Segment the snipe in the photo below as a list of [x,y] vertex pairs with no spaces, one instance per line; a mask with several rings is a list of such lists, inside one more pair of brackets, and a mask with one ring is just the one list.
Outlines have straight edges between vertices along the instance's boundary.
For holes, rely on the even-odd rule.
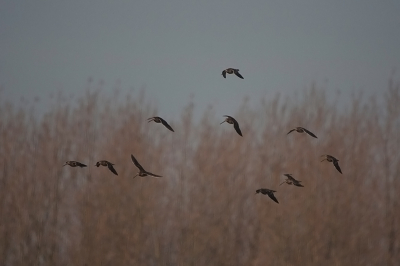
[[317,138],[317,136],[308,130],[302,127],[295,127],[294,129],[290,130],[287,134],[291,133],[291,132],[295,131],[299,133],[303,133],[305,132],[309,135],[315,138]]
[[228,124],[233,124],[234,126],[234,128],[239,135],[242,136],[241,130],[240,130],[238,122],[232,117],[227,115],[224,115],[224,117],[227,117],[224,121],[219,124],[221,124],[225,122],[230,123]]
[[239,73],[239,69],[229,68],[228,68],[222,71],[222,73],[223,77],[226,78],[226,74],[234,74],[238,77],[242,79],[244,79],[242,75]]
[[162,177],[162,176],[151,173],[147,171],[143,168],[132,154],[131,153],[131,158],[136,167],[140,170],[139,171],[133,178],[137,177],[135,176],[140,176],[142,177],[150,175],[151,176],[158,177]]
[[116,175],[118,175],[118,174],[114,168],[113,165],[115,165],[110,162],[105,160],[100,160],[102,161],[99,161],[94,165],[98,167],[101,165],[102,166],[107,166],[110,171]]
[[296,186],[301,187],[305,187],[301,184],[299,183],[302,182],[297,180],[290,174],[285,174],[283,175],[287,177],[285,180],[285,181],[280,184],[281,185],[285,183],[287,183],[287,184]]
[[325,161],[325,160],[329,162],[332,162],[336,169],[342,174],[341,168],[339,166],[338,162],[339,160],[334,157],[330,155],[321,155],[322,158],[323,156],[323,160],[321,160],[321,162]]
[[82,167],[80,168],[84,167],[86,167],[88,166],[77,161],[68,161],[62,166],[70,165],[68,166],[75,167]]
[[160,117],[150,117],[152,118],[148,118],[148,122],[154,121],[156,123],[161,123],[168,129],[173,132],[174,132],[174,131],[170,125],[163,119]]
[[279,204],[279,203],[275,196],[274,197],[274,192],[276,192],[276,191],[264,188],[261,188],[256,190],[256,194],[259,193],[263,193],[261,194],[267,195],[274,201]]

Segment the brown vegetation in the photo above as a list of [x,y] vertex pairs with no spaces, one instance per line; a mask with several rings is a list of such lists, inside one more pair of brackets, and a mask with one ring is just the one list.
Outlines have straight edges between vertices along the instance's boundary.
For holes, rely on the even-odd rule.
[[[232,127],[219,127],[221,116],[207,110],[200,122],[193,121],[193,104],[188,104],[180,119],[170,120],[174,133],[159,125],[147,123],[146,119],[157,114],[156,110],[145,104],[145,97],[134,99],[129,97],[121,104],[112,104],[112,99],[103,99],[99,92],[89,92],[73,106],[60,97],[54,108],[41,119],[34,118],[29,111],[17,110],[8,104],[0,107],[0,262],[4,265],[396,265],[400,258],[400,86],[390,82],[384,104],[354,96],[350,109],[343,111],[326,98],[324,91],[313,87],[306,91],[302,99],[275,99],[250,108],[246,102],[233,116],[239,121],[244,137],[238,136]],[[132,178],[137,171],[129,155],[133,153],[146,170],[160,174],[163,178],[141,177]],[[331,163],[320,163],[321,154],[330,154],[338,158],[344,175],[339,174]],[[286,172],[301,180],[304,187],[280,186]],[[285,134],[295,126],[303,126],[315,133],[318,139],[302,134]],[[274,189],[279,205],[264,195],[255,194],[255,190],[262,187]],[[93,166],[99,160],[108,160],[115,164],[118,176],[113,175],[107,168]],[[69,159],[88,164],[87,168],[61,167]]]

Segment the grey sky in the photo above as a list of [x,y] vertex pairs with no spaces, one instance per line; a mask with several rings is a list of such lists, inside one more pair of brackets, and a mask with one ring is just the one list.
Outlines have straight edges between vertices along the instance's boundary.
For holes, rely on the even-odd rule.
[[[245,94],[254,99],[280,91],[289,94],[307,87],[314,81],[333,91],[339,90],[346,93],[355,89],[378,93],[384,91],[392,70],[397,69],[395,76],[399,77],[400,55],[400,1],[340,0],[264,1],[211,0],[193,1],[184,0],[152,1],[16,1],[2,0],[0,6],[0,85],[5,89],[1,95],[7,100],[16,101],[22,96],[29,99],[39,95],[44,100],[50,93],[63,89],[65,93],[77,96],[84,92],[88,78],[105,81],[105,89],[110,89],[120,80],[122,90],[146,88],[146,92],[157,104],[160,115],[169,118],[176,116],[188,102],[189,97],[192,93],[197,107],[218,104],[218,111],[222,114],[234,114]],[[239,68],[245,79],[241,80],[234,76],[229,76],[224,81],[220,72],[227,67]]]

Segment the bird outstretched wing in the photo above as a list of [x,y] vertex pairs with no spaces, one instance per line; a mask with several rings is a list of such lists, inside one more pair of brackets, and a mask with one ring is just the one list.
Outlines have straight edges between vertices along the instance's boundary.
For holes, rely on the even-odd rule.
[[144,169],[139,163],[133,155],[131,153],[131,158],[136,167],[140,169],[139,170],[146,172]]
[[240,130],[238,122],[235,120],[234,121],[234,128],[239,135],[242,136],[241,130]]
[[279,204],[278,200],[277,199],[274,195],[272,191],[268,191],[267,195],[274,201]]
[[116,175],[118,175],[117,171],[116,171],[111,163],[108,163],[107,165],[109,170]]
[[82,167],[86,167],[88,166],[84,164],[79,162],[76,162],[77,166]]
[[296,130],[297,129],[293,129],[291,130],[287,133],[288,134]]
[[235,75],[242,79],[244,79],[244,77],[240,74],[238,69],[235,69],[234,72]]
[[317,136],[308,130],[304,128],[302,128],[307,134],[315,138],[317,138]]
[[162,176],[151,173],[146,171],[147,174],[154,177],[162,177]]
[[172,128],[164,119],[160,118],[163,125],[168,129],[173,132],[175,131],[172,129]]
[[333,163],[336,169],[342,174],[342,172],[339,166],[338,161],[339,160],[334,160]]

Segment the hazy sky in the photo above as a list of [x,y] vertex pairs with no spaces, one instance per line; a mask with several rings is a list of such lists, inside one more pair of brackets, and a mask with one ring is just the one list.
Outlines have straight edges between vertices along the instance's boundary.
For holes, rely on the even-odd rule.
[[[57,1],[28,1],[0,0],[0,85],[4,89],[1,98],[17,102],[23,95],[27,100],[39,95],[44,107],[51,92],[63,91],[76,97],[84,92],[89,76],[96,84],[101,80],[105,81],[104,90],[111,90],[119,81],[124,91],[146,87],[146,94],[157,104],[160,116],[171,118],[179,114],[193,93],[197,108],[205,107],[209,104],[219,105],[217,109],[221,114],[234,114],[245,95],[256,101],[260,96],[272,96],[278,91],[289,94],[309,86],[314,81],[332,91],[341,90],[343,96],[356,89],[379,93],[385,90],[392,71],[396,70],[394,77],[399,78],[400,56],[400,1],[345,0],[259,1],[218,0],[118,1],[85,1],[81,0]],[[225,81],[221,75],[222,70],[228,67],[239,68],[245,80],[229,75]]]

